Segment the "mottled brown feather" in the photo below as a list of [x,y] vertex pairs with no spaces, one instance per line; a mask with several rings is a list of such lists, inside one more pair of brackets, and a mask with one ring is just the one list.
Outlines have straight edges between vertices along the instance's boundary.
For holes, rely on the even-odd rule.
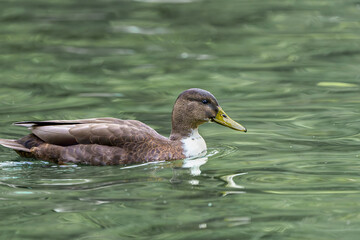
[[[31,149],[32,157],[45,160],[59,164],[72,163],[78,164],[101,165],[111,165],[166,160],[184,159],[181,143],[180,141],[172,141],[160,135],[154,130],[141,122],[133,120],[128,121],[117,119],[111,123],[87,123],[83,119],[81,123],[73,126],[69,131],[69,135],[75,139],[77,144],[65,144],[61,145],[49,144],[53,141],[57,142],[56,133],[47,132],[48,143],[41,140],[42,136],[38,136],[31,134],[17,141]],[[42,125],[34,128],[46,127],[46,125]],[[47,124],[52,124],[49,120]],[[62,126],[68,127],[67,124]],[[19,153],[23,156],[26,154]],[[167,154],[171,152],[174,154]],[[61,125],[56,126],[61,127]]]

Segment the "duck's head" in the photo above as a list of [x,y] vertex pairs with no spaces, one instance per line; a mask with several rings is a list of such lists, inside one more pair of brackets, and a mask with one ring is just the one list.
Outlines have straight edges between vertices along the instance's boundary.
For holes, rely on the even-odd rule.
[[172,116],[172,135],[178,135],[185,136],[200,125],[207,122],[215,122],[219,124],[230,128],[238,131],[247,132],[246,128],[241,125],[230,118],[224,111],[220,106],[218,102],[214,96],[209,92],[205,90],[196,88],[192,88],[185,91],[180,94],[176,101],[174,105]]

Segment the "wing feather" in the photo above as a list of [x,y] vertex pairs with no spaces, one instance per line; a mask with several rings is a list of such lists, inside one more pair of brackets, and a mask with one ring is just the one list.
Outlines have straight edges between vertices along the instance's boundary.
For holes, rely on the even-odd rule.
[[57,120],[37,121],[27,121],[17,122],[13,124],[15,125],[27,127],[46,126],[49,125],[67,125],[76,124],[95,123],[116,123],[124,121],[120,119],[108,117],[103,117],[105,118],[95,118],[87,119],[67,120]]
[[77,144],[77,142],[75,138],[70,134],[69,130],[75,126],[77,125],[56,125],[52,126],[50,125],[48,126],[43,126],[35,127],[32,129],[32,133],[39,137],[39,138],[45,142],[58,145],[70,145]]
[[30,127],[30,128],[34,134],[44,141],[48,143],[65,146],[77,144],[95,144],[112,146],[125,147],[136,146],[150,140],[156,139],[164,141],[168,139],[159,134],[153,129],[141,122],[134,120],[124,120],[113,118],[94,118],[92,119],[68,120],[57,120],[37,122],[22,122],[14,123],[17,125]]

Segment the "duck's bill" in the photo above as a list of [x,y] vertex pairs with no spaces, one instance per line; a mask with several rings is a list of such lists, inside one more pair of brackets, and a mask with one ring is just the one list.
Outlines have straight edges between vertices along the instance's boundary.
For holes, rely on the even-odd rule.
[[238,131],[247,132],[247,129],[240,124],[231,119],[223,110],[219,105],[219,110],[215,118],[211,119],[215,122],[222,125]]

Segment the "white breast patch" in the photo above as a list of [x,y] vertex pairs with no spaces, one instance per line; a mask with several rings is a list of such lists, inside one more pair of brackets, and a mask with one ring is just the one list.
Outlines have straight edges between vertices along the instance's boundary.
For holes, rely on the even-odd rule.
[[181,140],[183,144],[183,154],[187,157],[192,157],[201,155],[206,153],[207,148],[206,144],[204,140],[199,134],[198,129],[193,129],[191,135],[188,137]]

